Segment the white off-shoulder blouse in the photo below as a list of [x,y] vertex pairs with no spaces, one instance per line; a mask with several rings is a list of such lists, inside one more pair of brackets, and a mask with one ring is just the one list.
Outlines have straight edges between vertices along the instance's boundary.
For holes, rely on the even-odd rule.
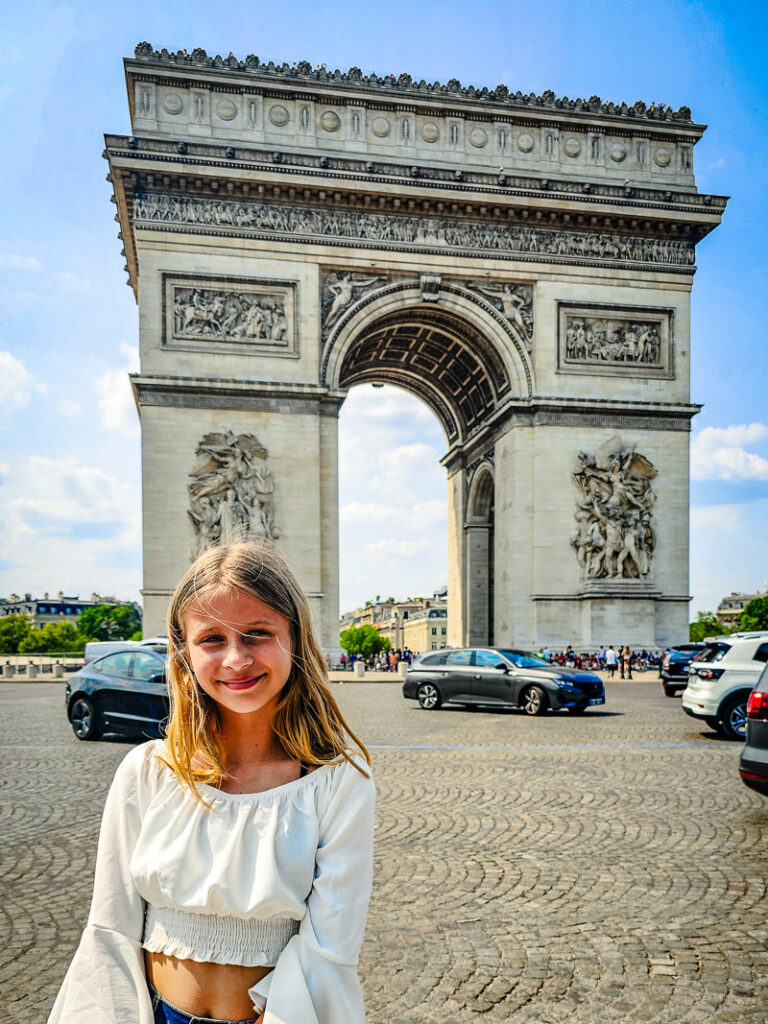
[[85,931],[51,1013],[48,1024],[153,1024],[153,1013],[144,970],[143,949],[198,961],[275,968],[248,993],[267,1000],[263,1024],[364,1024],[365,1016],[356,968],[371,890],[374,784],[349,763],[321,766],[299,779],[261,793],[229,794],[203,784],[199,789],[212,809],[200,805],[156,755],[162,752],[162,741],[151,741],[132,750],[118,768],[106,802],[98,848],[92,904]]

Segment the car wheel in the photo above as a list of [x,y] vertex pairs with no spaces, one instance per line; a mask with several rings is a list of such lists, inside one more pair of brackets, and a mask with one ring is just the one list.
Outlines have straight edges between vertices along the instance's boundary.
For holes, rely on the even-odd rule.
[[86,741],[98,739],[100,733],[96,718],[96,713],[91,702],[84,697],[78,697],[71,706],[70,717],[73,730],[78,739]]
[[542,715],[547,709],[548,705],[548,701],[546,693],[541,687],[533,685],[527,688],[522,695],[521,706],[524,711],[529,715]]
[[719,723],[717,717],[709,716],[705,716],[704,720],[709,727],[714,731],[718,731]]
[[427,710],[436,710],[440,708],[442,701],[439,691],[433,683],[425,682],[420,685],[417,692],[417,698],[421,708]]
[[747,714],[747,696],[735,697],[726,703],[722,709],[720,723],[720,731],[726,738],[743,742],[745,738]]

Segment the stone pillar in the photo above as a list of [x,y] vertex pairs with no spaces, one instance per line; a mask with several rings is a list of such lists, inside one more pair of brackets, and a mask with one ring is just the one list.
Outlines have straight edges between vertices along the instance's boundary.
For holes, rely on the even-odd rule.
[[489,641],[489,559],[491,555],[489,549],[490,523],[470,523],[465,525],[466,590],[467,612],[467,638],[466,642],[468,646],[486,646]]

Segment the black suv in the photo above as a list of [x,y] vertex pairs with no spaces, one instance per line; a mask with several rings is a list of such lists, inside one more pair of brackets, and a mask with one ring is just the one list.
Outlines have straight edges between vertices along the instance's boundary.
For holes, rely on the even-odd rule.
[[768,664],[762,672],[754,689],[748,698],[746,723],[745,744],[740,757],[739,773],[743,781],[748,787],[768,796]]
[[667,697],[675,697],[687,687],[688,681],[688,667],[698,653],[706,648],[706,643],[684,643],[668,650],[661,661],[660,675],[664,692]]
[[449,649],[425,654],[418,658],[407,671],[403,685],[403,697],[417,700],[424,710],[436,710],[447,702],[458,704],[509,705],[520,708],[530,715],[540,715],[549,710],[567,709],[573,713],[580,713],[590,706],[605,704],[605,694],[602,680],[595,674],[560,668],[529,652],[504,648],[479,648],[475,649]]

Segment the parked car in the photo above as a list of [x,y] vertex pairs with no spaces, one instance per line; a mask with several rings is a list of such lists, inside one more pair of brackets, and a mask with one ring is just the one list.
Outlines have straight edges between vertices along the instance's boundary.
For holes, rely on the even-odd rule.
[[741,754],[739,770],[742,781],[749,787],[768,796],[768,664],[766,664],[748,700],[745,738],[746,742]]
[[94,740],[106,733],[117,733],[144,738],[156,738],[169,712],[169,700],[165,676],[165,656],[149,647],[140,647],[135,643],[128,649],[119,650],[87,664],[69,678],[66,688],[66,711],[75,735],[82,740]]
[[121,641],[89,641],[85,644],[84,653],[85,664],[115,652],[145,647],[149,647],[163,654],[167,653],[168,640],[166,636],[155,636],[136,641],[125,640]]
[[747,702],[768,660],[768,632],[743,632],[714,638],[707,638],[705,650],[699,653],[689,667],[688,684],[682,695],[681,705],[687,714],[701,719],[730,740],[744,740],[747,717]]
[[688,681],[688,668],[698,653],[706,649],[706,642],[683,643],[669,649],[662,659],[660,670],[660,676],[665,695],[670,698],[675,697],[686,688]]
[[527,651],[502,648],[473,648],[469,649],[452,649],[426,653],[415,660],[406,673],[403,685],[403,696],[408,699],[415,699],[424,710],[436,710],[446,703],[462,704],[505,705],[522,708],[529,715],[538,715],[550,710],[568,709],[571,713],[580,713],[590,706],[605,704],[605,694],[602,680],[596,674],[560,668]]

